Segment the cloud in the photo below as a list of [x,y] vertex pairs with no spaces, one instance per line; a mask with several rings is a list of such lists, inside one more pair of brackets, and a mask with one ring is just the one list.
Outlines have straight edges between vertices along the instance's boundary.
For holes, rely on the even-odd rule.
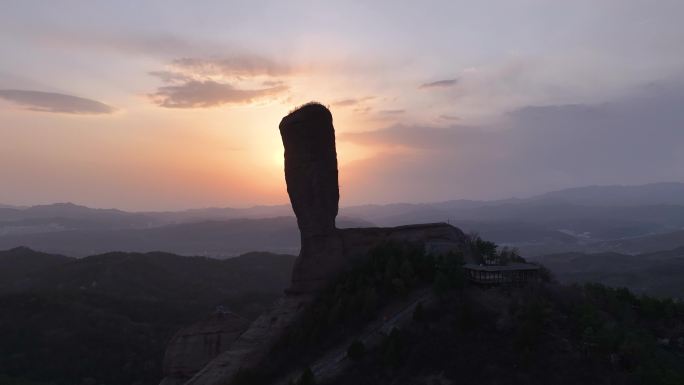
[[199,75],[212,76],[216,75],[229,76],[248,76],[250,77],[262,75],[271,76],[281,76],[290,74],[293,70],[289,66],[261,56],[253,55],[236,55],[231,57],[203,59],[205,58],[183,58],[177,59],[172,62],[172,66],[178,70],[184,72],[188,72]]
[[0,98],[4,99],[25,107],[30,110],[44,112],[62,113],[86,115],[91,114],[112,114],[116,109],[103,103],[93,100],[60,93],[56,93],[25,90],[5,89],[0,91]]
[[451,121],[457,121],[461,119],[460,117],[452,115],[443,114],[438,117],[441,119]]
[[192,80],[179,85],[164,86],[157,89],[157,91],[149,96],[153,102],[162,107],[171,108],[203,108],[217,106],[227,104],[243,104],[252,102],[267,97],[277,95],[284,92],[289,88],[283,85],[266,88],[256,89],[238,89],[230,84],[222,83],[210,80],[200,81]]
[[352,200],[368,196],[369,192],[384,192],[388,201],[422,201],[452,199],[456,197],[490,199],[533,194],[572,186],[598,184],[637,184],[661,181],[684,180],[684,153],[681,148],[684,138],[684,84],[646,87],[631,95],[607,103],[535,106],[520,108],[495,124],[474,126],[452,125],[441,127],[406,125],[365,132],[340,134],[338,138],[376,150],[376,157],[350,164],[343,173],[354,179],[345,184],[351,186],[363,186],[363,190],[346,192]]
[[343,107],[358,106],[362,104],[375,98],[376,97],[370,96],[369,97],[357,98],[352,98],[339,100],[332,103],[333,106]]
[[260,56],[250,55],[237,55],[225,58],[181,58],[172,61],[165,70],[149,72],[167,85],[159,87],[155,92],[148,95],[153,102],[161,107],[172,108],[203,108],[229,104],[244,104],[285,93],[289,88],[286,83],[278,77],[288,75],[291,71],[288,66]]
[[285,83],[284,81],[280,80],[266,80],[261,83],[264,86],[270,87],[284,85]]
[[166,83],[170,83],[185,82],[193,80],[194,79],[190,76],[181,72],[177,72],[164,70],[165,71],[152,71],[147,74],[158,77],[162,82]]
[[386,115],[398,115],[402,114],[406,112],[406,110],[402,109],[392,109],[388,110],[382,110],[378,111],[379,114]]
[[435,81],[427,83],[425,83],[419,86],[419,89],[438,88],[442,88],[455,86],[458,82],[460,80],[455,78],[453,79],[447,79]]

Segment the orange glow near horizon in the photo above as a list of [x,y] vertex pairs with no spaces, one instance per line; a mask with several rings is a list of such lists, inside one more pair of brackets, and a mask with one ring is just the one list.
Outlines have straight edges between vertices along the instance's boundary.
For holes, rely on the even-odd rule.
[[[282,204],[288,202],[284,177],[283,149],[278,127],[280,120],[296,107],[313,100],[328,106],[332,112],[336,134],[364,131],[383,127],[388,122],[372,118],[368,111],[383,109],[383,104],[377,98],[360,96],[378,94],[364,79],[350,79],[304,65],[277,76],[265,75],[232,77],[224,74],[215,74],[216,69],[170,69],[180,76],[187,76],[198,81],[234,82],[236,88],[255,89],[268,87],[268,81],[287,85],[287,93],[269,96],[242,103],[231,103],[203,108],[167,108],[156,105],[145,91],[102,99],[118,108],[114,114],[98,116],[40,113],[18,108],[3,111],[5,123],[25,129],[0,133],[0,141],[15,144],[15,159],[41,158],[40,162],[24,167],[28,178],[15,180],[0,202],[26,205],[66,201],[97,207],[114,207],[132,210],[191,208],[201,206],[226,206],[241,207],[262,204]],[[337,140],[338,165],[346,180],[354,177],[349,164],[373,157],[375,149],[348,142]],[[355,97],[362,101],[357,106],[338,102]],[[36,146],[35,138],[41,138],[51,146]],[[51,191],[41,187],[40,180],[51,184]],[[149,79],[143,78],[141,84],[152,83]],[[147,84],[143,90],[155,87]],[[7,151],[3,157],[10,159]],[[9,197],[20,196],[21,200]],[[18,193],[27,190],[31,193]]]

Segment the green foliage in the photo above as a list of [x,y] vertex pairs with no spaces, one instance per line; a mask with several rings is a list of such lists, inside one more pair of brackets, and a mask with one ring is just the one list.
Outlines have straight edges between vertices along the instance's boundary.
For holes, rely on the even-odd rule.
[[354,361],[358,361],[358,360],[362,359],[365,354],[365,346],[363,342],[359,340],[354,340],[347,350],[347,357]]
[[585,296],[584,300],[575,306],[573,320],[576,327],[575,332],[585,350],[585,354],[595,360],[608,360],[609,356],[621,369],[626,372],[631,383],[668,384],[684,384],[684,370],[675,370],[676,365],[668,362],[673,360],[657,343],[657,334],[667,334],[678,328],[684,327],[684,305],[676,303],[670,299],[658,299],[646,296],[638,297],[625,288],[616,289],[593,283],[585,285],[582,289]]
[[2,338],[0,345],[0,373],[13,377],[25,377],[33,381],[67,385],[80,384],[83,378],[92,378],[95,383],[118,384],[153,384],[159,382],[161,373],[161,362],[167,342],[176,330],[193,320],[188,312],[201,311],[197,306],[169,304],[161,302],[114,298],[92,293],[64,293],[50,294],[26,293],[0,297],[0,334]]
[[433,283],[433,289],[435,293],[439,298],[443,298],[451,289],[460,289],[464,287],[466,282],[465,273],[463,267],[464,262],[462,254],[458,253],[450,253],[435,258],[435,269],[436,271]]
[[[83,384],[85,379],[96,384],[118,385],[129,384],[159,384],[162,374],[162,362],[167,345],[174,333],[211,313],[218,304],[224,304],[242,314],[253,316],[279,296],[284,284],[272,279],[263,290],[251,291],[250,287],[234,290],[232,284],[212,285],[214,279],[228,281],[238,272],[247,277],[258,269],[247,261],[250,266],[237,267],[218,270],[224,262],[153,254],[138,255],[127,259],[117,253],[100,258],[99,266],[105,266],[107,271],[122,270],[105,284],[106,273],[99,278],[97,287],[70,289],[74,281],[94,281],[89,274],[92,262],[81,262],[72,270],[57,271],[52,275],[45,273],[46,281],[58,275],[67,277],[65,287],[59,290],[47,289],[0,295],[0,374],[9,377],[11,381],[0,377],[0,384],[30,382],[63,385]],[[183,270],[209,274],[213,267],[213,278],[199,289],[193,282],[177,277]],[[283,266],[270,268],[255,276],[271,278],[279,269],[290,270]],[[154,259],[156,265],[168,260],[168,266],[161,272],[143,262]],[[174,294],[183,288],[188,292],[174,300]],[[154,279],[139,278],[155,275]],[[125,262],[132,268],[121,267]],[[90,269],[80,269],[87,264]],[[127,277],[125,271],[133,271]]]
[[378,308],[394,298],[403,298],[420,285],[428,285],[433,283],[436,272],[444,275],[444,279],[452,281],[446,283],[446,290],[463,286],[462,258],[459,254],[437,258],[424,252],[423,246],[419,244],[408,244],[388,243],[373,249],[362,263],[350,271],[343,274],[319,296],[303,317],[301,323],[291,331],[281,344],[292,346],[318,343],[320,335],[331,335],[367,321],[375,317]]
[[393,328],[389,335],[384,338],[380,347],[380,352],[382,357],[382,361],[385,366],[394,368],[399,366],[402,363],[403,359],[402,355],[404,347],[404,343],[401,332],[397,329]]
[[314,385],[316,384],[315,377],[310,367],[306,367],[298,379],[295,383],[295,385]]
[[426,316],[423,304],[422,302],[419,302],[416,306],[413,312],[412,317],[413,321],[415,321],[421,323],[426,321]]
[[[458,295],[448,295],[433,305],[417,305],[413,312],[415,322],[404,326],[401,331],[394,330],[382,340],[379,346],[367,350],[363,360],[334,384],[361,383],[389,384],[418,382],[425,373],[437,373],[452,383],[506,383],[545,384],[554,383],[571,384],[603,382],[614,384],[653,384],[672,385],[684,383],[684,305],[671,301],[636,295],[625,289],[614,289],[592,283],[585,286],[566,287],[551,285],[509,289],[467,290]],[[435,282],[447,273],[436,268]]]
[[[538,266],[539,266],[539,268],[537,272],[537,276],[541,282],[546,283],[556,282],[553,274],[548,268],[543,265],[539,263],[531,263]],[[520,262],[525,262],[524,259]]]
[[[274,348],[274,354],[280,357],[280,363],[274,363],[273,367],[299,365],[316,356],[315,351],[325,346],[330,346],[341,341],[351,333],[358,331],[368,321],[377,317],[378,310],[393,300],[402,300],[418,287],[443,287],[444,293],[463,287],[465,283],[462,253],[453,253],[438,257],[425,253],[423,244],[401,243],[386,243],[371,250],[367,258],[361,260],[359,265],[343,274],[320,294],[304,313],[297,323],[288,330]],[[388,356],[395,357],[396,342],[391,342],[388,348]]]
[[261,372],[255,369],[244,368],[240,368],[234,376],[230,383],[232,385],[259,385],[265,383]]
[[478,263],[483,264],[489,264],[506,265],[512,263],[522,263],[526,262],[524,258],[520,256],[519,251],[514,248],[510,248],[506,246],[498,250],[498,245],[493,242],[484,240],[477,234],[470,234],[468,237],[468,246],[471,254]]
[[497,247],[498,247],[495,243],[488,241],[483,240],[478,234],[470,234],[467,239],[469,248],[472,255],[474,256],[478,263],[483,263],[494,258],[496,254]]
[[552,310],[547,302],[540,298],[534,298],[521,305],[516,315],[516,333],[514,339],[515,345],[524,350],[532,348],[536,346],[544,330],[544,326],[548,321]]
[[25,379],[24,378],[12,377],[0,374],[0,384],[5,385],[54,385],[54,382],[37,382]]

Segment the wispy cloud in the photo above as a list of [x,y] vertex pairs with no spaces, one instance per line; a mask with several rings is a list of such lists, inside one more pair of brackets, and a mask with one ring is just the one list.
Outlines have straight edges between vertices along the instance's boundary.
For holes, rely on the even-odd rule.
[[204,108],[230,104],[245,104],[284,93],[290,88],[280,76],[285,76],[291,72],[289,67],[264,57],[251,55],[237,55],[225,58],[184,58],[173,60],[165,70],[151,72],[149,74],[157,77],[166,84],[148,95],[153,102],[161,107],[172,108]]
[[22,106],[29,110],[44,112],[75,114],[85,115],[96,114],[112,114],[116,109],[110,106],[95,100],[65,94],[48,92],[26,90],[8,89],[0,90],[0,98],[7,100]]
[[382,110],[378,111],[379,114],[386,115],[398,115],[403,114],[407,111],[403,109],[391,109],[389,110]]
[[292,73],[291,67],[280,62],[275,61],[265,57],[254,55],[235,55],[235,56],[220,58],[183,58],[177,59],[172,62],[172,66],[183,72],[190,72],[197,75],[210,76],[218,75],[225,76],[257,76],[261,75],[272,76],[282,76]]
[[159,78],[162,82],[166,83],[170,83],[185,82],[193,80],[193,78],[185,73],[165,70],[161,71],[153,71],[149,72],[149,75]]
[[178,85],[166,86],[158,88],[156,92],[149,95],[152,101],[161,107],[172,108],[203,108],[217,106],[227,104],[245,104],[270,96],[275,96],[287,90],[287,86],[282,85],[273,87],[257,89],[238,89],[230,84],[216,82],[211,80],[201,81],[194,80]]
[[457,121],[462,119],[458,116],[452,115],[443,114],[438,117],[441,119],[451,121]]
[[370,96],[369,97],[341,99],[342,100],[334,101],[332,104],[333,106],[344,107],[358,106],[362,104],[375,98],[376,97]]
[[453,86],[457,84],[459,80],[455,78],[453,79],[447,79],[430,82],[419,85],[419,89],[438,88],[452,87]]

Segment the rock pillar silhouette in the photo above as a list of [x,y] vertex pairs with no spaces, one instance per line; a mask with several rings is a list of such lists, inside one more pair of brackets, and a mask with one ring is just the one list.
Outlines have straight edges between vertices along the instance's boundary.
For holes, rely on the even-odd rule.
[[297,219],[301,237],[301,251],[293,269],[291,292],[306,292],[315,290],[321,287],[333,272],[337,272],[342,262],[342,250],[341,241],[335,227],[335,221],[338,211],[339,198],[338,177],[334,128],[330,111],[322,105],[315,103],[310,103],[299,108],[283,118],[279,126],[284,147],[285,163],[285,176],[288,194]]

